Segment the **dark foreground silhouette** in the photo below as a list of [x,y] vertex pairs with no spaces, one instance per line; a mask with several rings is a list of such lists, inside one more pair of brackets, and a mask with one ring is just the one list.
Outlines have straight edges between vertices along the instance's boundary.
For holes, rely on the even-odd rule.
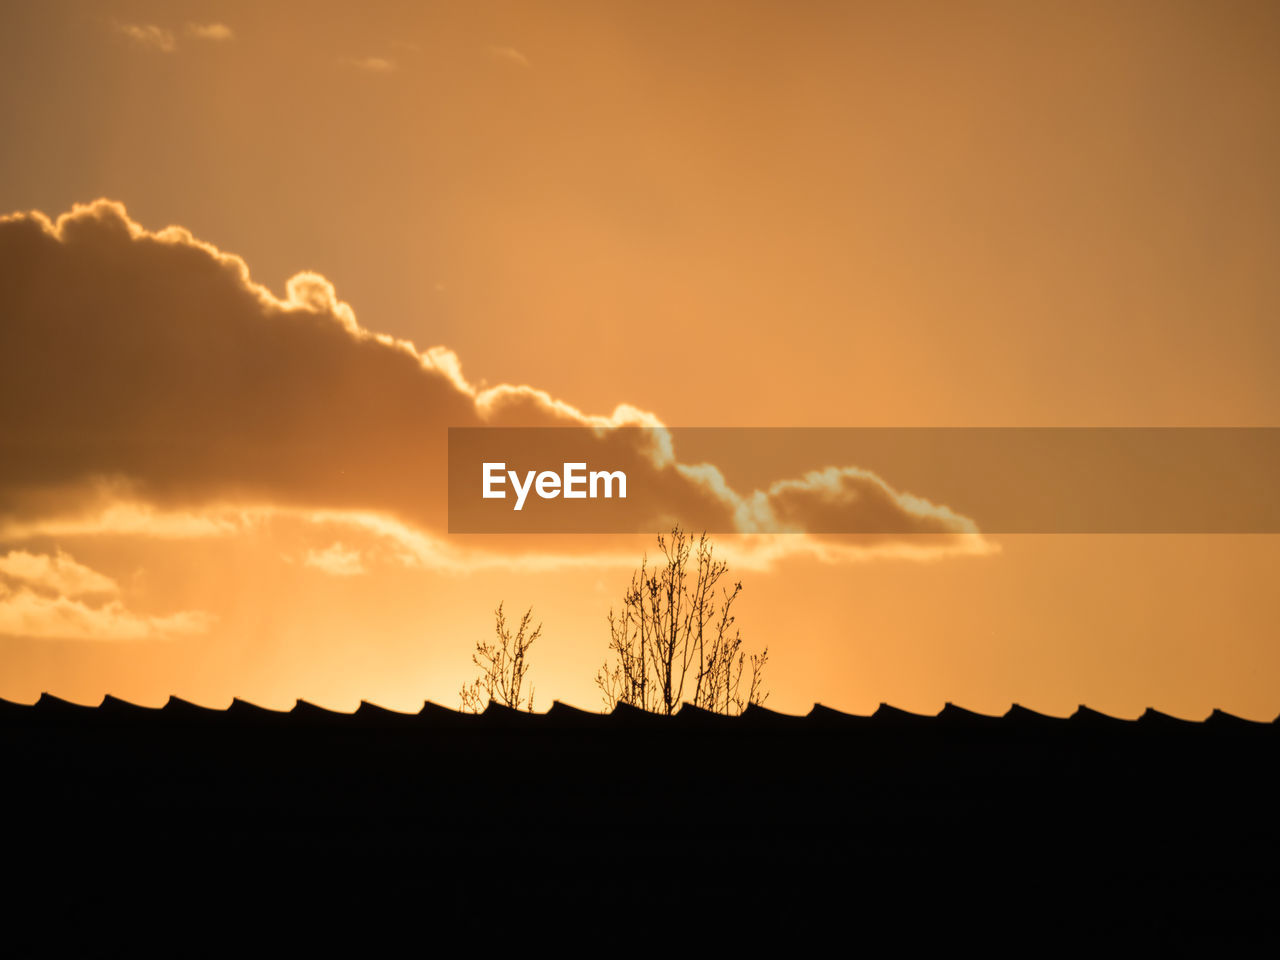
[[[1016,708],[996,719],[949,706],[934,718],[883,707],[867,718],[819,707],[799,718],[755,708],[735,719],[686,708],[670,719],[621,708],[606,717],[557,704],[544,715],[495,708],[474,717],[429,704],[418,714],[399,714],[366,704],[349,716],[306,704],[278,713],[237,700],[224,712],[173,700],[160,710],[108,698],[96,708],[44,697],[34,707],[0,702],[0,739],[6,806],[7,939],[54,952],[73,937],[133,952],[160,945],[181,954],[254,943],[260,920],[294,944],[342,930],[368,944],[393,929],[417,929],[424,944],[464,920],[476,944],[487,944],[522,917],[560,930],[565,944],[608,953],[659,928],[748,934],[762,925],[787,927],[799,947],[816,924],[839,931],[844,948],[886,939],[895,945],[1000,944],[1039,953],[1119,944],[1195,953],[1278,943],[1277,777],[1280,727],[1220,714],[1196,724],[1149,711],[1138,721],[1118,720],[1083,708],[1067,720]],[[588,925],[607,928],[609,940],[575,939]]]

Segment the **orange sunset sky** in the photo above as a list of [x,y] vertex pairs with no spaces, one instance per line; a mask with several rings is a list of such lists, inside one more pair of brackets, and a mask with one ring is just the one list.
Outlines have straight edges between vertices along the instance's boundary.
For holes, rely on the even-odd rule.
[[[533,611],[545,630],[531,654],[537,704],[600,705],[593,678],[607,652],[606,616],[652,538],[451,538],[444,525],[444,436],[447,426],[604,423],[691,426],[1280,426],[1280,7],[1273,3],[458,2],[48,2],[0,9],[0,406],[0,697],[31,703],[42,691],[89,704],[108,694],[158,706],[171,694],[216,707],[239,696],[267,706],[456,703],[475,642],[492,635],[494,606]],[[1128,717],[1148,706],[1198,720],[1214,708],[1268,721],[1280,711],[1276,536],[989,535],[973,546],[918,545],[908,534],[868,549],[822,550],[801,534],[769,547],[717,537],[744,586],[738,620],[750,647],[769,646],[768,707],[802,713],[815,702],[863,713],[882,702],[931,713],[948,701],[987,713],[1020,704],[1063,716],[1080,704]]]

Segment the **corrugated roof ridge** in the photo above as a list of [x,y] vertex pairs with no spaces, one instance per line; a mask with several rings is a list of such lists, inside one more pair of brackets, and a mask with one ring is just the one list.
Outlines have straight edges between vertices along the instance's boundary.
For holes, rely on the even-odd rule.
[[987,726],[1001,723],[1005,717],[1001,715],[982,714],[959,706],[948,700],[937,714],[936,719],[947,723],[971,725],[983,725]]
[[71,714],[97,711],[99,705],[93,704],[81,704],[52,695],[46,691],[42,693],[32,707],[42,712]]
[[1002,719],[1026,723],[1040,723],[1048,725],[1065,724],[1069,718],[1063,717],[1058,717],[1042,713],[1023,706],[1015,701],[1004,715]]
[[144,706],[107,693],[99,704],[81,704],[44,692],[32,705],[0,698],[0,715],[48,714],[70,716],[104,715],[154,717],[179,715],[235,718],[240,720],[367,721],[425,721],[429,724],[499,726],[551,723],[558,726],[593,723],[676,723],[719,727],[743,724],[753,727],[812,725],[927,726],[931,724],[1007,722],[1073,726],[1166,728],[1201,727],[1242,730],[1263,730],[1280,728],[1280,716],[1268,721],[1249,720],[1216,708],[1202,722],[1178,717],[1148,707],[1137,719],[1116,717],[1081,704],[1069,717],[1054,717],[1014,703],[1002,716],[982,714],[949,702],[935,715],[912,712],[883,702],[869,716],[849,713],[817,703],[806,714],[788,714],[752,703],[740,714],[731,715],[714,712],[687,702],[670,717],[621,703],[608,713],[589,711],[555,699],[546,712],[528,712],[493,703],[478,715],[426,701],[416,714],[392,710],[365,700],[352,712],[333,710],[300,698],[289,711],[267,708],[236,696],[226,708],[205,707],[172,695],[161,708]]
[[766,728],[793,729],[808,726],[808,715],[788,714],[773,710],[756,703],[749,703],[738,718],[743,725],[752,728]]
[[1068,719],[1071,723],[1078,724],[1114,726],[1118,729],[1123,726],[1133,726],[1137,720],[1126,718],[1116,717],[1093,709],[1081,703]]
[[1200,720],[1192,720],[1179,717],[1149,707],[1136,719],[1139,724],[1145,726],[1172,729],[1192,727],[1199,727],[1204,722]]
[[290,712],[263,707],[238,697],[234,697],[231,703],[224,712],[228,717],[244,721],[271,722],[287,722],[290,718]]
[[841,722],[865,722],[871,720],[871,715],[865,715],[853,714],[835,709],[816,702],[805,716],[808,719],[818,721],[843,723]]
[[139,705],[107,693],[96,709],[102,714],[122,721],[146,721],[162,717],[162,708]]
[[1273,727],[1275,722],[1255,721],[1240,717],[1226,712],[1218,708],[1214,708],[1208,717],[1204,720],[1204,725],[1211,728],[1217,728],[1243,730],[1264,730]]
[[921,725],[936,720],[936,715],[922,714],[904,710],[882,702],[871,715],[871,719],[881,723],[887,723],[897,725]]
[[380,719],[409,720],[417,718],[421,714],[392,710],[362,699],[352,716],[370,719]]
[[422,707],[416,715],[420,722],[431,726],[454,729],[476,729],[481,721],[481,715],[459,711],[428,700],[424,702]]

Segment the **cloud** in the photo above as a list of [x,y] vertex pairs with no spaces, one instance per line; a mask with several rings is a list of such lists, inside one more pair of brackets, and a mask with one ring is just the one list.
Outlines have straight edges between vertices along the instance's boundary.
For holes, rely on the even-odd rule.
[[11,551],[0,558],[0,579],[6,579],[72,597],[91,595],[114,595],[118,593],[118,587],[115,581],[77,562],[71,557],[59,550],[54,556],[34,554],[23,551]]
[[[417,348],[413,343],[365,330],[328,280],[308,271],[290,278],[281,297],[252,280],[246,263],[173,226],[153,233],[131,220],[121,204],[99,199],[52,220],[37,212],[0,218],[0,406],[23,414],[0,423],[0,534],[10,539],[63,533],[210,536],[229,534],[273,513],[375,519],[416,545],[398,552],[427,566],[443,557],[476,564],[487,548],[531,556],[546,548],[525,537],[447,539],[447,428],[453,426],[570,426],[596,428],[603,462],[626,470],[636,487],[654,492],[655,517],[696,515],[745,534],[830,529],[833,518],[855,518],[869,538],[753,538],[770,557],[789,550],[832,559],[874,554],[982,552],[973,523],[945,508],[896,490],[868,471],[834,467],[743,494],[731,488],[714,465],[681,463],[666,431],[621,431],[624,426],[662,427],[656,416],[623,403],[608,415],[590,415],[527,384],[478,388],[466,379],[457,355],[443,347]],[[315,564],[344,565],[338,555],[319,552]],[[912,534],[941,538],[934,549]]]
[[365,57],[344,57],[339,59],[341,64],[366,72],[378,74],[388,74],[398,70],[398,63],[393,59],[375,56],[367,56]]
[[30,505],[10,506],[10,515],[0,517],[0,544],[33,540],[105,537],[142,537],[161,540],[188,540],[233,536],[262,521],[268,511],[216,505],[184,510],[165,510],[143,502],[109,498],[111,492],[124,489],[120,483],[106,483],[56,492],[52,498],[36,498],[50,504],[48,512],[29,512]]
[[[119,588],[114,580],[80,563],[61,551],[52,556],[18,551],[11,551],[0,559],[0,634],[52,639],[87,640],[122,640],[159,639],[207,632],[215,621],[212,615],[198,611],[185,611],[164,616],[139,614],[128,610],[118,596]],[[90,597],[99,597],[99,603],[90,602]]]
[[905,533],[934,534],[948,530],[960,533],[977,534],[976,524],[946,507],[895,490],[873,472],[853,467],[829,468],[807,472],[802,478],[781,480],[741,501],[737,514],[739,530],[763,532],[854,529],[864,536],[889,536]]
[[323,550],[309,550],[303,561],[304,565],[334,576],[347,577],[366,574],[360,551],[346,548],[338,541]]
[[190,22],[186,26],[186,34],[194,38],[213,41],[228,41],[234,38],[234,34],[230,27],[222,23],[217,22],[205,24]]
[[[297,523],[302,529],[291,532],[306,537],[306,528],[343,535],[343,543],[359,543],[363,564],[399,566],[442,573],[470,573],[493,570],[528,573],[581,569],[634,569],[637,555],[652,549],[652,537],[632,535],[558,535],[552,544],[535,537],[458,536],[444,537],[406,525],[393,517],[365,512],[318,512],[288,516],[278,513],[271,519],[278,533],[284,533],[281,521]],[[800,536],[785,534],[735,534],[716,538],[716,553],[738,570],[768,570],[780,561],[803,558],[827,564],[895,560],[925,563],[951,557],[992,555],[1000,549],[977,532],[891,538],[859,536]]]
[[30,590],[7,591],[0,585],[0,634],[45,639],[84,640],[104,640],[108,641],[162,639],[206,633],[215,621],[211,614],[195,611],[186,611],[162,617],[141,615],[128,611],[118,599],[96,607],[68,597],[47,597]]
[[495,59],[504,61],[521,67],[528,68],[531,66],[529,59],[520,51],[510,46],[501,46],[496,45],[488,47],[488,52],[491,57]]
[[116,24],[116,30],[141,45],[167,53],[173,53],[176,49],[176,43],[174,35],[171,31],[154,24]]

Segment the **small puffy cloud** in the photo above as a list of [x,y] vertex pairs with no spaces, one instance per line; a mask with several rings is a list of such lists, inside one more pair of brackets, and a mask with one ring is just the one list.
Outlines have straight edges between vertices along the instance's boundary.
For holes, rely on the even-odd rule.
[[364,72],[378,74],[388,74],[398,70],[398,64],[394,59],[376,56],[367,56],[365,57],[344,57],[339,60],[344,65]]
[[499,60],[525,68],[529,68],[531,64],[528,58],[520,51],[510,46],[493,45],[488,48],[488,53],[494,60]]
[[114,595],[119,592],[115,581],[77,562],[70,556],[60,551],[53,556],[14,550],[0,557],[0,578],[18,582],[28,586],[71,597],[94,595]]
[[304,565],[334,576],[347,577],[362,575],[367,572],[360,551],[346,548],[341,542],[336,542],[323,550],[309,550],[303,561]]
[[194,38],[213,41],[227,41],[234,38],[234,34],[230,27],[225,24],[218,22],[204,24],[200,23],[190,22],[185,26],[187,35]]
[[854,532],[864,537],[887,536],[905,533],[932,535],[949,533],[977,534],[976,524],[946,507],[893,489],[877,474],[855,467],[830,467],[810,472],[799,478],[776,481],[765,490],[739,500],[737,518],[739,530],[773,532],[814,530]]
[[173,53],[176,49],[176,42],[173,32],[154,24],[116,24],[117,31],[140,45],[167,53]]

